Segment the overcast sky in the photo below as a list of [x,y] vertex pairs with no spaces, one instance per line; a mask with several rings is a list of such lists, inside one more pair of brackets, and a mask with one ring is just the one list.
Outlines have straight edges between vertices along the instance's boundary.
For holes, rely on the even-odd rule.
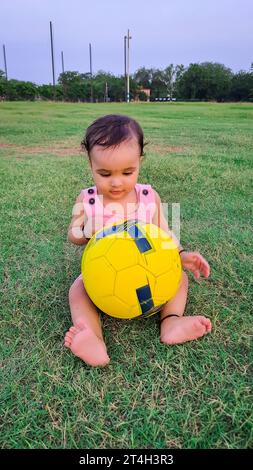
[[131,74],[143,65],[147,68],[164,68],[171,63],[188,65],[193,62],[213,61],[223,63],[235,72],[249,69],[253,59],[253,0],[70,0],[0,0],[0,69],[4,70],[4,64],[2,44],[5,44],[7,59],[8,77],[40,83],[52,82],[49,21],[53,22],[56,77],[61,73],[61,51],[64,52],[65,70],[75,70],[80,72],[89,72],[89,43],[92,43],[93,73],[102,70],[109,71],[116,75],[124,74],[124,36],[129,28],[131,34],[130,69]]

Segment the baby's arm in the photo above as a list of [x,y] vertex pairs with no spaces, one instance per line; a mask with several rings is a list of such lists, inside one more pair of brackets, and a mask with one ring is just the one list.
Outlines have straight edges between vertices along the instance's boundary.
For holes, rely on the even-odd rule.
[[169,228],[162,209],[161,202],[159,195],[155,191],[156,203],[157,207],[156,212],[153,219],[153,223],[157,225],[166,232],[170,235],[176,244],[180,253],[181,260],[183,268],[187,269],[193,273],[195,278],[198,279],[202,273],[206,278],[209,277],[210,271],[210,267],[208,263],[202,255],[198,252],[189,252],[183,249],[179,242],[173,233]]
[[84,237],[83,232],[84,225],[85,223],[87,218],[84,209],[82,199],[82,195],[80,194],[77,198],[72,211],[72,219],[68,229],[68,240],[74,244],[79,245],[83,245],[87,243],[89,241]]
[[159,195],[155,190],[154,193],[155,191],[156,211],[153,218],[153,223],[170,235],[171,238],[173,239],[177,246],[180,252],[183,248],[180,244],[173,232],[169,228],[167,220],[165,218],[162,207],[161,200]]

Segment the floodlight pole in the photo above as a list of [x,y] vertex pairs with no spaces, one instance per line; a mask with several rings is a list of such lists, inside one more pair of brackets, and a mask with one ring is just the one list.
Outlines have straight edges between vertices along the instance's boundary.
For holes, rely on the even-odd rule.
[[130,65],[130,50],[129,52],[130,39],[132,39],[133,38],[129,35],[129,31],[128,29],[127,42],[127,101],[129,104],[130,98],[130,81],[129,77]]
[[124,69],[125,85],[125,100],[127,103],[127,70],[126,53],[126,46],[127,36],[124,36]]
[[64,67],[64,58],[63,51],[61,51],[61,55],[62,67],[62,73],[64,73],[65,72]]
[[4,58],[5,74],[6,80],[8,80],[7,69],[6,53],[5,49],[5,45],[3,45],[3,54]]
[[108,102],[108,84],[106,81],[105,88],[105,94],[104,101],[107,102]]
[[53,83],[54,91],[54,101],[56,96],[55,89],[55,76],[54,59],[54,55],[53,40],[53,36],[52,23],[50,20],[50,32],[51,46],[51,50],[52,66]]
[[92,54],[91,43],[89,43],[89,51],[90,67],[90,76],[91,82],[90,97],[90,101],[93,102],[93,85],[92,80],[93,76],[92,69]]

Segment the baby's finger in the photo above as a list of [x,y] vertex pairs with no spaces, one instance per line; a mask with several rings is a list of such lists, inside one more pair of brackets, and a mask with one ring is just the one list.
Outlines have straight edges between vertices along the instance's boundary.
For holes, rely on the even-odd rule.
[[200,269],[202,265],[205,261],[203,257],[199,254],[198,254],[194,256],[194,263],[196,268]]
[[198,253],[196,260],[196,266],[205,277],[208,277],[210,273],[210,267],[207,261],[199,254]]
[[193,270],[193,274],[195,278],[195,279],[199,279],[200,277],[200,271],[199,270],[195,270],[194,272]]
[[204,263],[203,263],[201,267],[201,271],[206,278],[209,277],[210,271],[210,267],[208,263],[206,262]]

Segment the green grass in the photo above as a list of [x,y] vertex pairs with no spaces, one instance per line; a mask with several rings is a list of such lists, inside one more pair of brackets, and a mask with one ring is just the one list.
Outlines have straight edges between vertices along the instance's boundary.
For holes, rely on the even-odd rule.
[[[250,340],[252,336],[252,204],[253,105],[248,104],[164,103],[122,104],[2,103],[0,107],[1,229],[1,316],[2,338],[1,390],[2,416],[0,442],[2,448],[237,448],[253,447]],[[209,260],[212,270],[210,279],[197,283],[191,278],[187,314],[205,314],[213,321],[213,333],[200,340],[172,347],[160,344],[156,318],[127,322],[103,317],[105,336],[111,361],[105,369],[91,369],[63,348],[63,337],[70,324],[67,290],[80,271],[81,248],[70,245],[65,238],[73,204],[81,189],[92,182],[85,157],[77,152],[86,126],[98,116],[114,112],[128,114],[140,121],[147,139],[146,158],[141,171],[140,182],[153,184],[164,202],[181,202],[181,243],[190,249],[197,249]]]

